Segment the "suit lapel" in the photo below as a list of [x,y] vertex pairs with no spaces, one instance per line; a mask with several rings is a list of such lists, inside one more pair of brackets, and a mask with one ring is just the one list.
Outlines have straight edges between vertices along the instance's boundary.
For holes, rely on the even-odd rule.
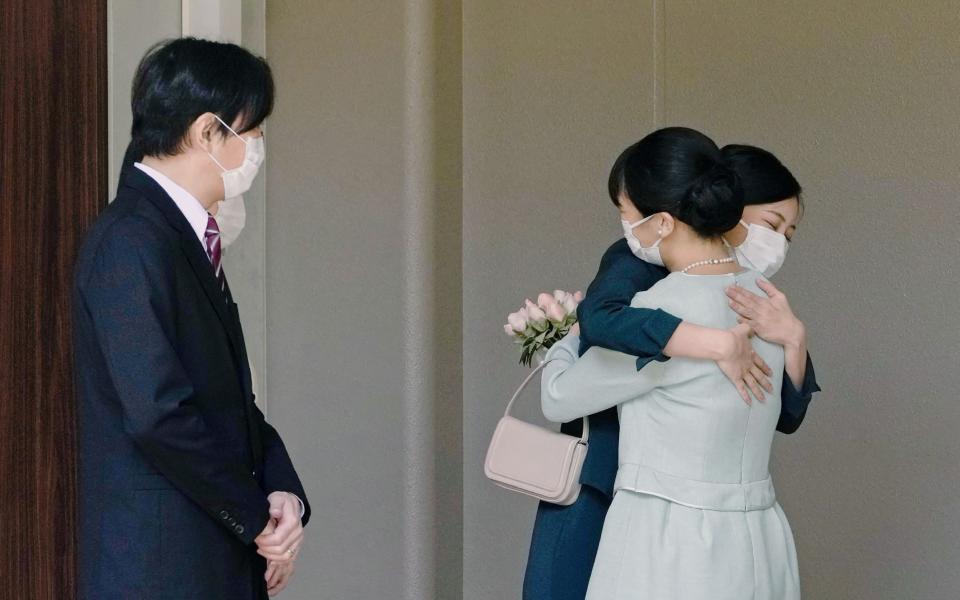
[[251,377],[245,343],[237,305],[234,301],[229,285],[229,281],[225,280],[225,290],[228,300],[228,311],[231,321],[231,325],[236,341],[242,386],[248,398],[253,394]]
[[210,262],[192,229],[186,232],[181,231],[180,245],[205,294],[215,310],[218,318],[226,331],[235,355],[239,360],[241,351],[236,329],[233,325],[233,319],[230,312],[226,294],[221,289]]
[[233,323],[225,293],[221,289],[211,264],[195,232],[174,202],[157,182],[135,166],[128,166],[122,173],[123,185],[128,186],[140,192],[163,213],[169,224],[179,232],[180,247],[226,332],[235,358],[240,362],[242,352],[241,343]]

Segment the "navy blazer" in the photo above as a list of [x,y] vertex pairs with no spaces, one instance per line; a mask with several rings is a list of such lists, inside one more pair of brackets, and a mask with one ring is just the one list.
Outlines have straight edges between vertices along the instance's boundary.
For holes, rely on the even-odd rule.
[[[647,290],[669,273],[665,269],[647,263],[634,256],[624,238],[615,243],[605,252],[598,271],[578,309],[582,354],[595,345],[638,356],[638,370],[652,360],[668,360],[663,351],[681,320],[661,310],[629,307],[636,293]],[[612,496],[618,461],[619,425],[616,408],[612,408],[590,417],[590,442],[580,481]],[[799,428],[814,393],[820,391],[812,363],[808,354],[805,378],[798,390],[787,375],[783,379],[781,413],[777,428],[780,432],[793,433]],[[581,424],[579,420],[562,426],[563,432],[580,436]]]
[[75,271],[73,318],[79,435],[80,489],[79,534],[79,598],[84,600],[226,598],[242,600],[266,598],[264,563],[252,542],[269,520],[267,496],[275,490],[298,494],[305,504],[304,524],[310,519],[310,506],[281,438],[255,404],[245,346],[236,305],[227,291],[221,290],[200,240],[173,201],[155,181],[137,168],[126,168],[117,197],[90,230],[79,253]]

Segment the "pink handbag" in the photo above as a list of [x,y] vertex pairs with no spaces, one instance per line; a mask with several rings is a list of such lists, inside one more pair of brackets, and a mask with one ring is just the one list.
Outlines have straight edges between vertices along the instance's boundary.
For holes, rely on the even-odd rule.
[[565,506],[575,503],[580,491],[579,477],[586,454],[589,434],[589,418],[583,417],[583,433],[581,438],[553,431],[515,418],[510,415],[511,408],[520,394],[548,362],[543,362],[523,382],[514,394],[497,426],[487,452],[484,468],[485,475],[497,485],[548,502]]

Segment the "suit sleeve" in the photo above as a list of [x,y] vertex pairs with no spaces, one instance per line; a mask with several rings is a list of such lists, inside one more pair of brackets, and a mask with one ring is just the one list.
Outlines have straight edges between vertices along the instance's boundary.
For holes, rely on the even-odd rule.
[[277,491],[289,492],[297,496],[303,504],[304,513],[301,518],[302,525],[307,525],[311,515],[311,508],[302,485],[283,442],[275,428],[268,423],[259,407],[253,404],[254,415],[259,427],[264,451],[263,488],[267,495]]
[[638,369],[654,360],[663,362],[669,359],[662,352],[682,320],[660,309],[634,308],[629,305],[637,293],[648,289],[666,275],[665,271],[642,261],[632,254],[625,240],[621,240],[610,247],[604,255],[597,274],[578,308],[578,320],[580,324],[581,354],[594,345],[637,357],[636,365]]
[[777,430],[787,434],[791,434],[798,430],[804,419],[805,415],[814,393],[822,391],[817,382],[812,361],[808,352],[804,380],[798,389],[785,372],[783,379],[781,412],[777,426]]
[[81,293],[121,406],[124,427],[148,460],[180,490],[247,545],[266,527],[269,517],[267,496],[243,465],[228,459],[235,453],[218,442],[195,404],[194,391],[176,351],[173,252],[149,222],[128,217],[114,225],[101,244],[88,280],[81,285]]

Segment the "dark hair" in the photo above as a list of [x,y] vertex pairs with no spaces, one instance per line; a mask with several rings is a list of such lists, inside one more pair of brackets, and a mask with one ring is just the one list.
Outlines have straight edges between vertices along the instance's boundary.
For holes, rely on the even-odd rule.
[[732,144],[720,149],[724,162],[739,175],[744,191],[744,205],[768,204],[796,197],[802,208],[802,188],[791,172],[771,152],[755,146]]
[[[139,65],[133,81],[131,102],[133,117],[131,132],[131,145],[135,154],[156,156],[177,154],[182,151],[184,139],[192,123],[201,115],[208,112],[214,113],[231,126],[239,116],[242,120],[237,132],[242,133],[260,125],[272,111],[274,96],[274,85],[270,69],[265,60],[236,45],[192,38],[179,38],[158,43],[147,51]],[[219,133],[226,135],[229,131],[220,124]]]
[[732,229],[741,218],[743,206],[743,192],[738,175],[723,162],[719,148],[709,137],[693,129],[677,127],[656,130],[625,150],[617,159],[611,171],[608,186],[611,199],[619,207],[621,193],[625,193],[644,217],[660,212],[667,212],[689,226],[701,237],[716,237]]

